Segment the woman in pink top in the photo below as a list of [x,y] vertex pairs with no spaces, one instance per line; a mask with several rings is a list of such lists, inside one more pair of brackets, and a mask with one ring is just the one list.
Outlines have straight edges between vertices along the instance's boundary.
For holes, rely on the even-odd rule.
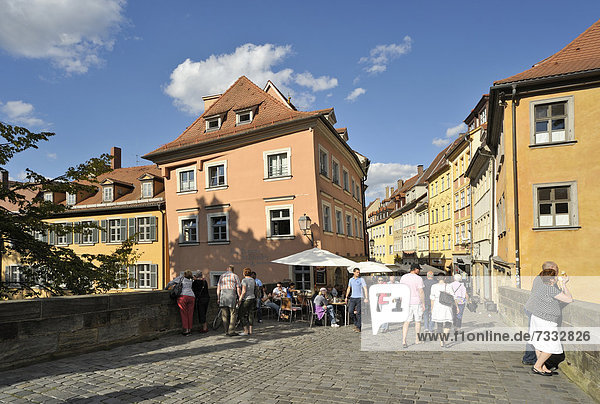
[[458,309],[454,317],[454,325],[455,329],[460,329],[462,325],[462,320],[464,309],[469,297],[468,296],[465,285],[461,282],[460,282],[462,278],[460,274],[454,274],[454,281],[450,285],[456,303],[458,307]]

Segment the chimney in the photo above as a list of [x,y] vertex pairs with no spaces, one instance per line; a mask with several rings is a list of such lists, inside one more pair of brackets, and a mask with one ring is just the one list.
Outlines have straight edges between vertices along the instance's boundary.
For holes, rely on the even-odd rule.
[[404,184],[404,180],[400,179],[397,182],[398,190],[401,189]]
[[111,169],[117,169],[121,168],[121,148],[117,147],[112,147],[111,150],[111,156],[113,157],[111,160]]
[[204,111],[206,111],[219,99],[222,94],[214,94],[216,95],[203,96],[202,98],[204,102]]
[[389,197],[389,186],[387,186],[385,187],[386,193],[386,199],[390,198]]
[[418,174],[419,176],[423,174],[423,165],[421,164],[417,166],[418,172]]
[[0,169],[1,179],[1,186],[7,188],[9,187],[9,173],[8,171],[4,169]]

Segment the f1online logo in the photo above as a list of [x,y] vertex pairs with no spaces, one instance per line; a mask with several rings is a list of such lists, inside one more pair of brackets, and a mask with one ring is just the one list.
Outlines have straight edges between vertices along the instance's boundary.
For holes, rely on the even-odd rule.
[[408,319],[410,299],[410,290],[408,286],[404,284],[375,284],[369,287],[369,297],[372,331],[373,335],[377,334],[382,324],[389,323],[399,323],[404,322]]

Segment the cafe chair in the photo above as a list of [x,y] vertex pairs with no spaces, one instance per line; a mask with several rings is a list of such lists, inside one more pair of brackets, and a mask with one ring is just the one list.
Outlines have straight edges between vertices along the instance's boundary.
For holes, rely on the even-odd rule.
[[[311,304],[307,307],[309,307],[309,321],[310,325],[309,326],[311,329],[315,322],[315,320],[318,320],[318,316],[315,310],[314,305],[315,304]],[[326,310],[323,317],[320,321],[322,322],[323,326],[327,326],[327,321],[328,315]]]
[[292,320],[293,315],[294,317],[294,313],[301,312],[301,308],[297,306],[292,305],[292,301],[291,298],[283,298],[282,296],[281,303],[279,321],[281,320],[281,316],[287,312],[289,312],[289,317],[290,323]]

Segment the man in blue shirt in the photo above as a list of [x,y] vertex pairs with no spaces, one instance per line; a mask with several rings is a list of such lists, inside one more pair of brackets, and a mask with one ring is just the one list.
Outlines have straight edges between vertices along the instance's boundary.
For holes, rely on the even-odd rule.
[[364,302],[368,304],[368,297],[366,284],[363,278],[360,277],[360,269],[354,267],[353,276],[349,281],[346,296],[346,302],[349,306],[348,308],[350,315],[354,314],[355,332],[361,332],[361,300],[364,296]]

